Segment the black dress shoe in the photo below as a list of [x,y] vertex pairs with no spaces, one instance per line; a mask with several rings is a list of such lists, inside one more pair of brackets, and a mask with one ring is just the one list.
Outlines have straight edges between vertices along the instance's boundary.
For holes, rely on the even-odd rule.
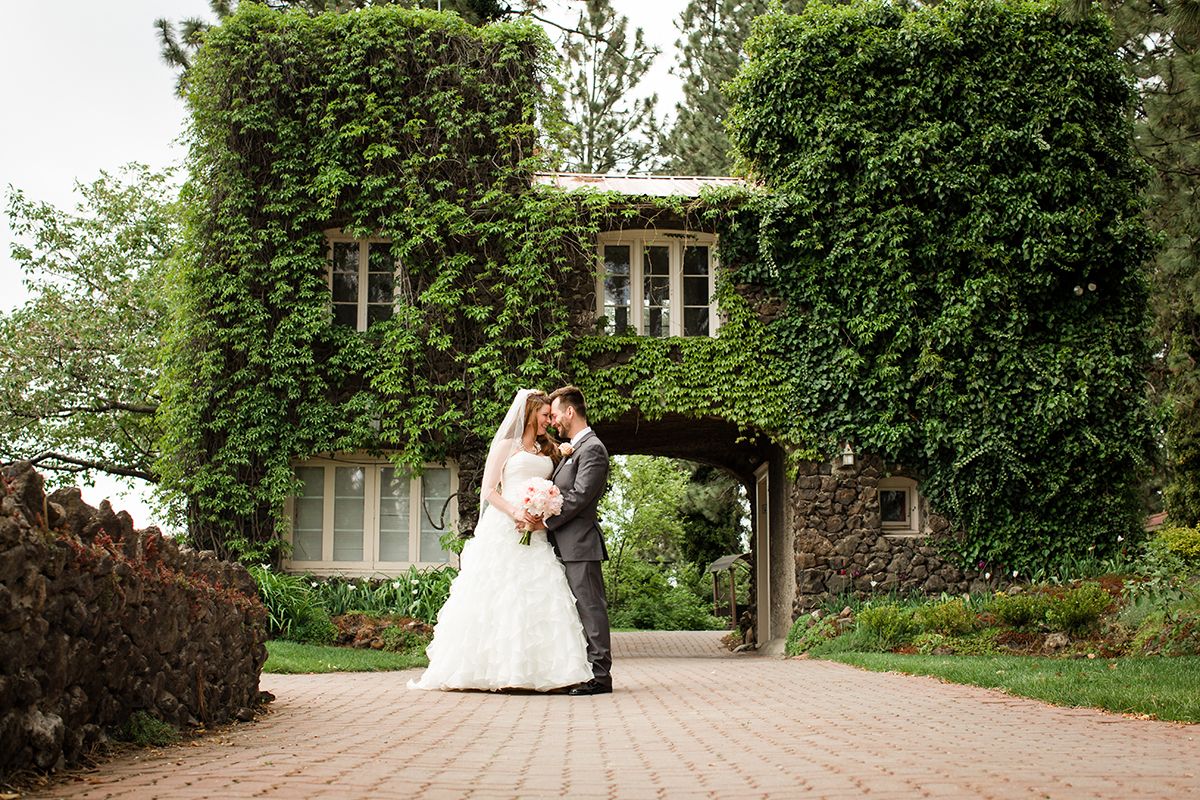
[[612,686],[601,683],[593,678],[592,680],[579,684],[568,690],[567,694],[571,696],[584,696],[613,693]]

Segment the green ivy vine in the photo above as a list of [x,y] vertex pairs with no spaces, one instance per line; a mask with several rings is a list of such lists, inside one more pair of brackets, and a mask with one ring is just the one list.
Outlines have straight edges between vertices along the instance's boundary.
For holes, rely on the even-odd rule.
[[1130,150],[1128,111],[1133,97],[1111,52],[1111,29],[1098,15],[1073,24],[1060,19],[1049,3],[951,2],[910,13],[888,2],[811,7],[802,17],[775,12],[760,19],[748,48],[749,64],[732,84],[731,136],[751,171],[769,190],[739,212],[743,223],[724,233],[740,281],[763,284],[788,303],[772,331],[790,387],[790,418],[823,440],[849,440],[856,448],[915,470],[935,507],[957,521],[966,537],[956,548],[963,558],[1030,571],[1088,551],[1103,554],[1140,527],[1135,474],[1152,449],[1144,392],[1146,289],[1142,270],[1154,243],[1141,218],[1140,189],[1145,179]]
[[[1151,445],[1142,389],[1147,295],[1140,269],[1153,245],[1139,215],[1140,174],[1130,153],[1125,112],[1131,95],[1108,51],[1110,32],[1099,19],[1067,24],[1044,4],[950,3],[911,14],[888,2],[811,9],[801,18],[773,12],[758,23],[747,66],[732,86],[731,135],[764,190],[726,189],[695,202],[554,191],[530,186],[543,162],[534,124],[549,113],[542,88],[548,42],[538,27],[514,22],[473,29],[456,17],[389,6],[311,18],[248,4],[207,35],[191,71],[192,142],[187,245],[176,263],[173,325],[162,378],[163,481],[187,502],[194,544],[230,554],[271,554],[285,499],[296,490],[293,463],[323,452],[390,450],[407,467],[459,458],[469,474],[515,389],[574,381],[587,392],[596,422],[636,409],[644,416],[714,414],[783,444],[793,458],[823,458],[840,440],[918,472],[926,496],[962,528],[959,556],[1025,570],[1089,550],[1106,551],[1137,525],[1134,473]],[[660,216],[720,234],[720,336],[699,340],[593,335],[584,304],[594,282],[596,233]],[[394,316],[361,333],[330,324],[326,229],[389,239],[408,286]],[[757,284],[783,303],[779,317],[763,323],[739,287]],[[599,372],[590,366],[614,352],[623,357]]]

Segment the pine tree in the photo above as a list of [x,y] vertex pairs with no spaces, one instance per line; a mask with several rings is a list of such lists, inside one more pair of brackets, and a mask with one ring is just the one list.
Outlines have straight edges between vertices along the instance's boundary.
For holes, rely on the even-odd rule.
[[[683,80],[684,102],[676,105],[676,121],[662,146],[669,159],[667,166],[669,173],[685,175],[729,175],[734,168],[734,159],[723,125],[729,104],[721,86],[736,74],[742,65],[744,45],[750,34],[753,19],[767,11],[769,0],[691,0],[675,24],[685,38],[675,42],[681,51],[672,72]],[[807,0],[789,0],[782,5],[789,13],[801,13]]]
[[[1151,170],[1147,213],[1152,227],[1163,236],[1163,245],[1151,266],[1153,333],[1162,355],[1150,369],[1155,398],[1167,413],[1166,446],[1173,475],[1163,495],[1171,521],[1190,526],[1200,522],[1200,246],[1200,23],[1200,4],[1186,0],[1104,0],[1102,7],[1114,24],[1115,44],[1140,97],[1133,124],[1135,149]],[[1092,4],[1081,0],[1067,0],[1062,8],[1069,17],[1092,12]]]
[[565,129],[561,137],[563,168],[584,173],[634,172],[653,169],[657,158],[657,143],[661,135],[654,111],[658,94],[630,100],[634,89],[651,67],[660,50],[645,43],[643,30],[637,27],[630,41],[627,16],[618,17],[608,0],[587,0],[585,12],[581,13],[576,32],[567,34],[563,46],[565,67],[568,73],[564,99]]

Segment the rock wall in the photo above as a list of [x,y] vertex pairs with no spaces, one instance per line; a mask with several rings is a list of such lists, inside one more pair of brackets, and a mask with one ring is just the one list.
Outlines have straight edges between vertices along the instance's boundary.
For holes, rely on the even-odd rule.
[[260,700],[259,677],[266,658],[266,616],[252,579],[245,568],[178,546],[154,527],[136,532],[128,513],[115,514],[106,500],[98,510],[83,503],[78,489],[59,490],[46,497],[41,476],[26,462],[0,469],[0,687],[0,773],[30,765],[45,769],[69,765],[139,710],[174,726],[250,718]]
[[810,611],[830,596],[851,592],[869,596],[891,593],[956,594],[984,592],[1001,586],[1001,575],[991,573],[985,565],[981,569],[959,568],[947,554],[946,544],[952,544],[950,522],[935,513],[921,499],[921,535],[909,536],[887,534],[881,524],[877,483],[885,473],[885,465],[877,458],[865,457],[849,468],[835,468],[831,462],[801,464],[800,473],[790,490],[796,528],[795,548],[797,590],[793,618]]

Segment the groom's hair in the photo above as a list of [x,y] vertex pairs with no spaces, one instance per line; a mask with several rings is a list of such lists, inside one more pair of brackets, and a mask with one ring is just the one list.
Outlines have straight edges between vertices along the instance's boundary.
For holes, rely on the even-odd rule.
[[555,399],[560,400],[560,404],[570,406],[575,409],[576,415],[586,420],[587,418],[586,403],[582,391],[573,385],[570,385],[559,388],[550,394],[550,399],[552,403]]

